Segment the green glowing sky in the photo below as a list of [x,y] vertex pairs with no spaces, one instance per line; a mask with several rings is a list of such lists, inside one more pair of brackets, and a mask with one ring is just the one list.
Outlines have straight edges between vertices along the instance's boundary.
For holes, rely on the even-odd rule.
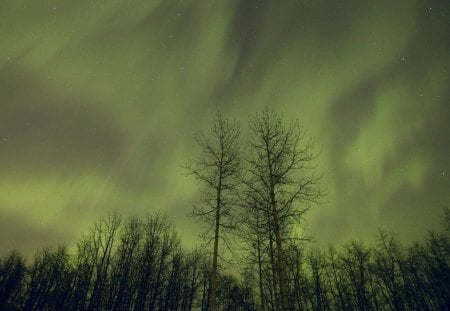
[[186,216],[198,198],[198,184],[182,175],[181,165],[197,154],[192,133],[207,129],[216,110],[221,109],[225,115],[246,121],[247,115],[273,104],[288,117],[298,118],[323,151],[316,165],[323,176],[322,186],[328,193],[324,203],[308,215],[309,230],[320,244],[340,242],[353,237],[367,240],[381,226],[395,230],[403,241],[418,239],[429,229],[437,227],[442,206],[450,205],[450,4],[447,0],[345,1],[180,0],[142,1],[49,1],[1,0],[0,5],[0,254],[14,247],[29,254],[42,244],[73,243],[100,214],[115,210],[125,215],[143,215],[148,211],[163,210],[169,214],[186,244],[194,243],[197,230]]

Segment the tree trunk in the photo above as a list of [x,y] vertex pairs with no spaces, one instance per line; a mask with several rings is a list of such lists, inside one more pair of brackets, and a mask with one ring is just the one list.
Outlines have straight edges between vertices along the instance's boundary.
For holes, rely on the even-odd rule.
[[[278,214],[277,205],[275,197],[275,188],[274,184],[273,177],[274,176],[271,164],[269,164],[270,180],[270,195],[272,211],[273,231],[274,229],[277,255],[277,262],[279,283],[281,306],[283,311],[289,311],[288,296],[287,283],[286,270],[286,266],[282,244],[282,240],[281,236],[279,219]],[[268,162],[271,163],[270,154],[268,151]]]
[[286,272],[286,267],[280,232],[279,228],[277,223],[275,223],[275,239],[277,251],[278,271],[279,282],[282,310],[287,311],[289,310],[288,297],[287,281]]
[[[269,221],[269,251],[271,267],[272,277],[269,281],[270,294],[271,298],[272,306],[272,310],[278,311],[280,310],[279,305],[279,298],[278,294],[277,285],[278,285],[276,279],[278,274],[277,272],[277,268],[274,257],[275,251],[274,252],[273,241],[273,231],[271,223],[271,221]],[[268,217],[270,218],[270,214]]]
[[255,211],[257,212],[256,218],[257,222],[256,226],[257,230],[257,249],[258,269],[260,298],[261,306],[261,310],[265,310],[265,300],[263,288],[262,264],[261,255],[261,241],[260,232],[259,215],[259,211]]
[[211,280],[210,309],[212,311],[217,311],[217,264],[218,250],[219,236],[220,216],[221,194],[221,173],[219,179],[219,186],[217,192],[216,218],[215,225],[214,244],[213,257],[213,261],[211,275]]

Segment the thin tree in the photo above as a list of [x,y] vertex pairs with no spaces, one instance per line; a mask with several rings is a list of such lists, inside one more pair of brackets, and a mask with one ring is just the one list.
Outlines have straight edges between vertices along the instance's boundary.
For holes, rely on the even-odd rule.
[[250,145],[252,157],[249,161],[249,174],[246,184],[258,197],[259,205],[268,216],[268,223],[274,234],[278,283],[282,310],[288,310],[289,306],[286,270],[286,263],[283,246],[284,241],[292,229],[292,225],[299,222],[311,205],[317,201],[321,194],[317,184],[318,179],[310,170],[315,156],[312,151],[313,146],[312,139],[305,141],[303,132],[299,126],[298,122],[294,122],[286,127],[283,122],[282,116],[270,109],[265,109],[262,113],[256,114],[250,121]]
[[213,241],[213,250],[212,265],[210,283],[210,297],[209,302],[211,311],[217,310],[217,280],[219,239],[225,241],[221,229],[232,229],[234,225],[232,208],[235,204],[235,196],[238,184],[238,175],[241,169],[241,165],[239,145],[239,137],[240,133],[239,126],[235,121],[231,122],[225,119],[218,113],[208,137],[202,134],[196,137],[196,140],[201,149],[201,155],[197,161],[189,163],[186,167],[188,172],[196,177],[205,187],[203,198],[203,204],[194,208],[193,216],[208,224],[209,228],[207,234],[212,232],[212,237],[209,241]]

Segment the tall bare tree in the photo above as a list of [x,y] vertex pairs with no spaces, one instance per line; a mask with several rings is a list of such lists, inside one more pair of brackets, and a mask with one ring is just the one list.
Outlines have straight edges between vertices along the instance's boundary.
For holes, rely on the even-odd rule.
[[232,208],[235,204],[235,195],[239,182],[237,177],[241,169],[239,138],[240,133],[239,126],[235,121],[231,122],[225,119],[218,113],[208,136],[202,134],[196,137],[197,142],[201,149],[201,154],[197,161],[189,163],[186,167],[189,173],[194,175],[205,187],[202,206],[194,208],[193,215],[209,225],[208,233],[212,233],[209,241],[213,241],[213,250],[212,265],[210,283],[210,310],[213,311],[217,310],[217,279],[219,239],[223,237],[221,229],[232,229],[234,225]]
[[274,235],[279,292],[282,310],[288,310],[289,307],[285,257],[283,243],[291,230],[293,224],[297,223],[313,203],[317,202],[321,194],[317,184],[318,179],[311,170],[313,168],[312,162],[315,157],[313,153],[313,143],[311,139],[305,141],[304,134],[297,121],[285,126],[281,115],[268,108],[250,119],[250,139],[251,157],[249,161],[249,172],[246,184],[260,202],[257,207],[263,209],[268,218],[268,224]]

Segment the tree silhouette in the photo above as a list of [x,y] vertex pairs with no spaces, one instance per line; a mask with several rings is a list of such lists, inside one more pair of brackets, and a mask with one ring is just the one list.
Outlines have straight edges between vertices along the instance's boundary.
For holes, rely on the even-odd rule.
[[[70,253],[65,246],[41,248],[31,260],[27,261],[15,250],[0,259],[0,310],[196,310],[284,310],[450,310],[450,211],[444,208],[443,230],[429,232],[422,240],[404,247],[391,232],[380,231],[375,246],[370,247],[359,241],[351,241],[340,247],[330,246],[326,251],[308,243],[294,235],[295,226],[308,210],[321,196],[311,164],[313,158],[311,141],[303,138],[303,133],[296,122],[285,126],[282,116],[268,109],[250,119],[250,131],[245,158],[240,146],[238,124],[224,120],[219,113],[208,137],[201,135],[196,138],[202,151],[198,161],[187,166],[188,171],[204,184],[203,205],[194,208],[194,215],[209,225],[210,238],[206,242],[213,242],[212,255],[199,249],[184,250],[175,229],[162,213],[126,219],[123,223],[119,214],[111,214],[96,221]],[[230,272],[218,268],[219,245],[231,232],[244,242],[239,254],[244,261]]]
[[283,310],[288,310],[289,306],[288,296],[289,298],[286,270],[286,262],[283,245],[285,239],[289,234],[293,224],[298,222],[309,208],[311,203],[317,201],[321,194],[317,186],[318,178],[306,171],[312,168],[311,163],[314,158],[311,140],[305,141],[303,132],[296,121],[286,127],[281,116],[273,110],[267,109],[250,119],[250,157],[248,170],[249,174],[246,184],[257,203],[255,207],[262,210],[267,217],[268,230],[273,233],[276,255],[276,263],[281,306]]
[[218,255],[219,239],[224,237],[221,233],[221,228],[226,230],[234,227],[232,207],[235,203],[235,199],[238,182],[238,177],[241,167],[241,161],[239,155],[239,125],[235,122],[231,122],[225,119],[218,113],[208,137],[200,134],[197,138],[197,142],[201,149],[201,154],[198,161],[187,165],[187,169],[189,173],[194,175],[198,180],[204,184],[205,188],[203,199],[203,205],[194,209],[193,216],[197,217],[209,225],[209,231],[213,231],[212,235],[213,245],[213,250],[210,289],[210,307],[211,311],[217,311],[217,283]]
[[9,255],[4,258],[0,259],[0,310],[7,309],[8,306],[17,305],[20,299],[23,280],[26,270],[26,268],[24,260],[20,253],[14,250]]
[[[133,218],[120,225],[113,216],[104,218],[96,223],[78,245],[78,250],[73,255],[63,247],[40,249],[28,265],[18,252],[14,251],[0,259],[0,310],[86,310],[89,304],[93,310],[210,310],[211,258],[199,250],[187,251],[183,250],[173,226],[159,213],[143,219]],[[284,241],[284,249],[290,310],[448,310],[450,305],[449,290],[450,239],[445,230],[441,232],[430,232],[422,242],[417,242],[406,248],[396,240],[393,234],[381,231],[376,247],[368,247],[360,242],[353,241],[339,248],[330,247],[326,252],[318,248],[312,248],[294,240]],[[253,256],[248,256],[249,260],[239,275],[222,272],[218,273],[217,310],[274,310],[278,301],[269,293],[273,286],[268,241],[263,241],[262,272],[261,277]],[[115,240],[108,256],[104,256],[106,247],[95,247],[94,237],[98,241]],[[259,301],[261,286],[266,304],[262,306]],[[102,276],[101,285],[97,279],[98,274]],[[102,257],[105,264],[100,264]]]

